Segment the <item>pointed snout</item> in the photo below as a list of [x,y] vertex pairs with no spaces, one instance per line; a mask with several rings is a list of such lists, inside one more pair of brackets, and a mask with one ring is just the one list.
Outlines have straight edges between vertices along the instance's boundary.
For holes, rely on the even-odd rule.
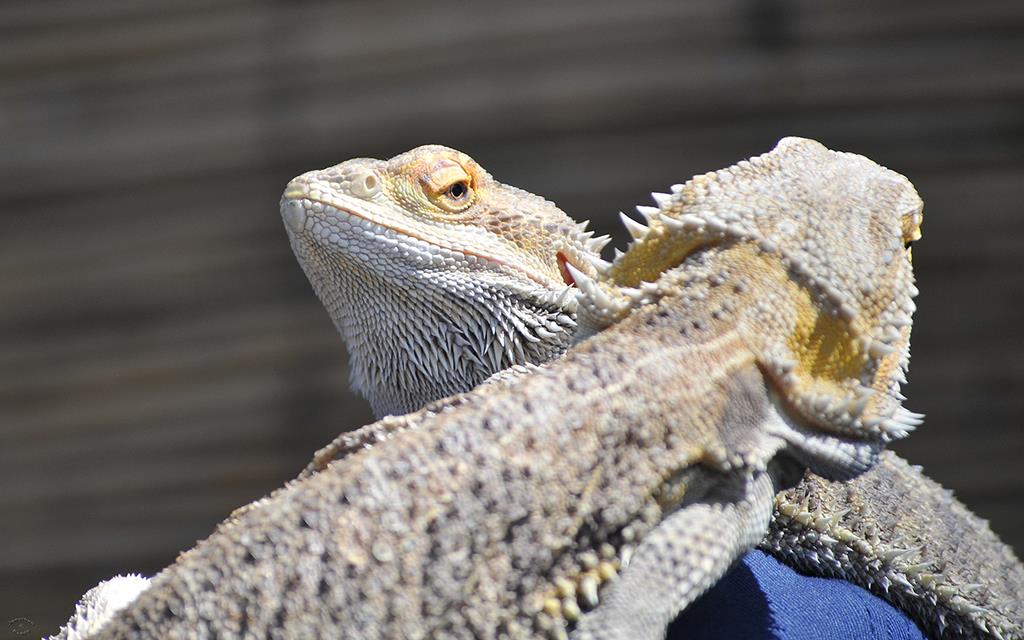
[[280,207],[281,216],[288,230],[294,235],[299,235],[304,232],[308,216],[307,210],[302,201],[308,194],[308,182],[304,175],[295,178],[288,183],[281,198]]

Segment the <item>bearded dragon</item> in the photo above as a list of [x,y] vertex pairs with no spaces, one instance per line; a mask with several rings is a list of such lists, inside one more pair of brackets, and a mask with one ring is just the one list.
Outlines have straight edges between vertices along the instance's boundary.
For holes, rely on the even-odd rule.
[[[967,637],[1019,635],[1022,570],[1011,552],[980,522],[917,471],[879,449],[916,426],[921,417],[902,409],[899,388],[907,362],[913,287],[908,244],[919,236],[921,202],[908,180],[859,156],[833,152],[812,141],[785,138],[773,152],[657,194],[646,225],[626,223],[637,240],[609,266],[595,258],[598,244],[549,203],[496,182],[467,156],[439,147],[421,148],[388,161],[357,160],[297,178],[286,191],[281,210],[300,261],[349,345],[356,384],[379,413],[395,412],[478,383],[504,364],[539,363],[563,350],[577,314],[579,341],[564,358],[347,434],[320,453],[304,477],[241,511],[157,577],[135,600],[102,627],[96,637],[304,635],[519,637],[660,637],[671,618],[714,582],[740,553],[758,543],[812,573],[840,575],[889,596],[933,633]],[[387,309],[400,331],[376,321],[366,308]],[[831,479],[858,477],[843,486],[812,475],[784,493],[807,469]],[[429,309],[408,341],[401,337]],[[444,384],[423,389],[427,377]]]

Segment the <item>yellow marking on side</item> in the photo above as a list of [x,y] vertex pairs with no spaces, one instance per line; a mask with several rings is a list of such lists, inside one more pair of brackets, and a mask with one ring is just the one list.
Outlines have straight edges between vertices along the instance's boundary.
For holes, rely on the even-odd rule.
[[790,299],[796,310],[796,323],[786,341],[787,348],[797,362],[796,371],[799,378],[810,377],[813,381],[837,384],[859,377],[867,362],[866,354],[862,352],[859,339],[853,334],[848,323],[822,309],[811,297],[810,291],[789,280],[787,288]]
[[671,233],[660,223],[654,223],[651,230],[642,242],[635,242],[610,271],[608,278],[619,286],[636,287],[643,281],[651,282],[657,280],[662,273],[677,266],[691,253],[705,242],[701,238],[681,236],[677,233]]

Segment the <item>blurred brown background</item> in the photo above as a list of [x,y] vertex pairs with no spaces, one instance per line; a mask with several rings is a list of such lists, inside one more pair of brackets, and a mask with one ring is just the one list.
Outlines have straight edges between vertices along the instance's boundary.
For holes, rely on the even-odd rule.
[[1019,1],[746,0],[525,2],[493,5],[451,1],[377,3],[169,0],[69,0],[0,4],[0,634],[35,636],[56,631],[83,590],[119,571],[155,572],[236,508],[291,478],[319,445],[371,418],[363,402],[348,392],[344,348],[292,257],[276,210],[280,190],[293,175],[355,156],[387,157],[421,143],[445,143],[469,152],[500,179],[550,197],[573,215],[613,230],[616,212],[647,200],[647,192],[764,151],[783,135],[813,136],[834,148],[858,151],[911,177],[927,203],[924,241],[914,248],[921,288],[908,407],[928,413],[927,424],[897,449],[951,488],[1019,551],[1024,550],[1024,336],[1024,5]]

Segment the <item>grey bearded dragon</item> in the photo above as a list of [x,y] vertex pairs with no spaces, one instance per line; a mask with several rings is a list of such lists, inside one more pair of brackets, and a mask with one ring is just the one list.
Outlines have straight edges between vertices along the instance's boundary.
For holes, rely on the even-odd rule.
[[282,214],[300,262],[349,346],[355,384],[380,415],[423,408],[343,435],[319,453],[304,474],[274,494],[237,511],[208,538],[184,553],[111,618],[83,604],[60,635],[67,638],[302,637],[659,638],[675,615],[716,581],[741,554],[757,544],[806,573],[845,578],[887,598],[936,637],[1022,637],[1024,570],[1011,551],[947,492],[882,447],[912,430],[921,417],[900,407],[914,302],[909,243],[918,238],[922,203],[906,178],[853,154],[831,152],[814,141],[786,138],[771,152],[654,195],[657,206],[640,208],[648,224],[625,220],[635,241],[609,265],[596,256],[601,244],[548,201],[495,181],[469,157],[444,147],[422,147],[387,161],[359,159],[294,179],[282,199]]

